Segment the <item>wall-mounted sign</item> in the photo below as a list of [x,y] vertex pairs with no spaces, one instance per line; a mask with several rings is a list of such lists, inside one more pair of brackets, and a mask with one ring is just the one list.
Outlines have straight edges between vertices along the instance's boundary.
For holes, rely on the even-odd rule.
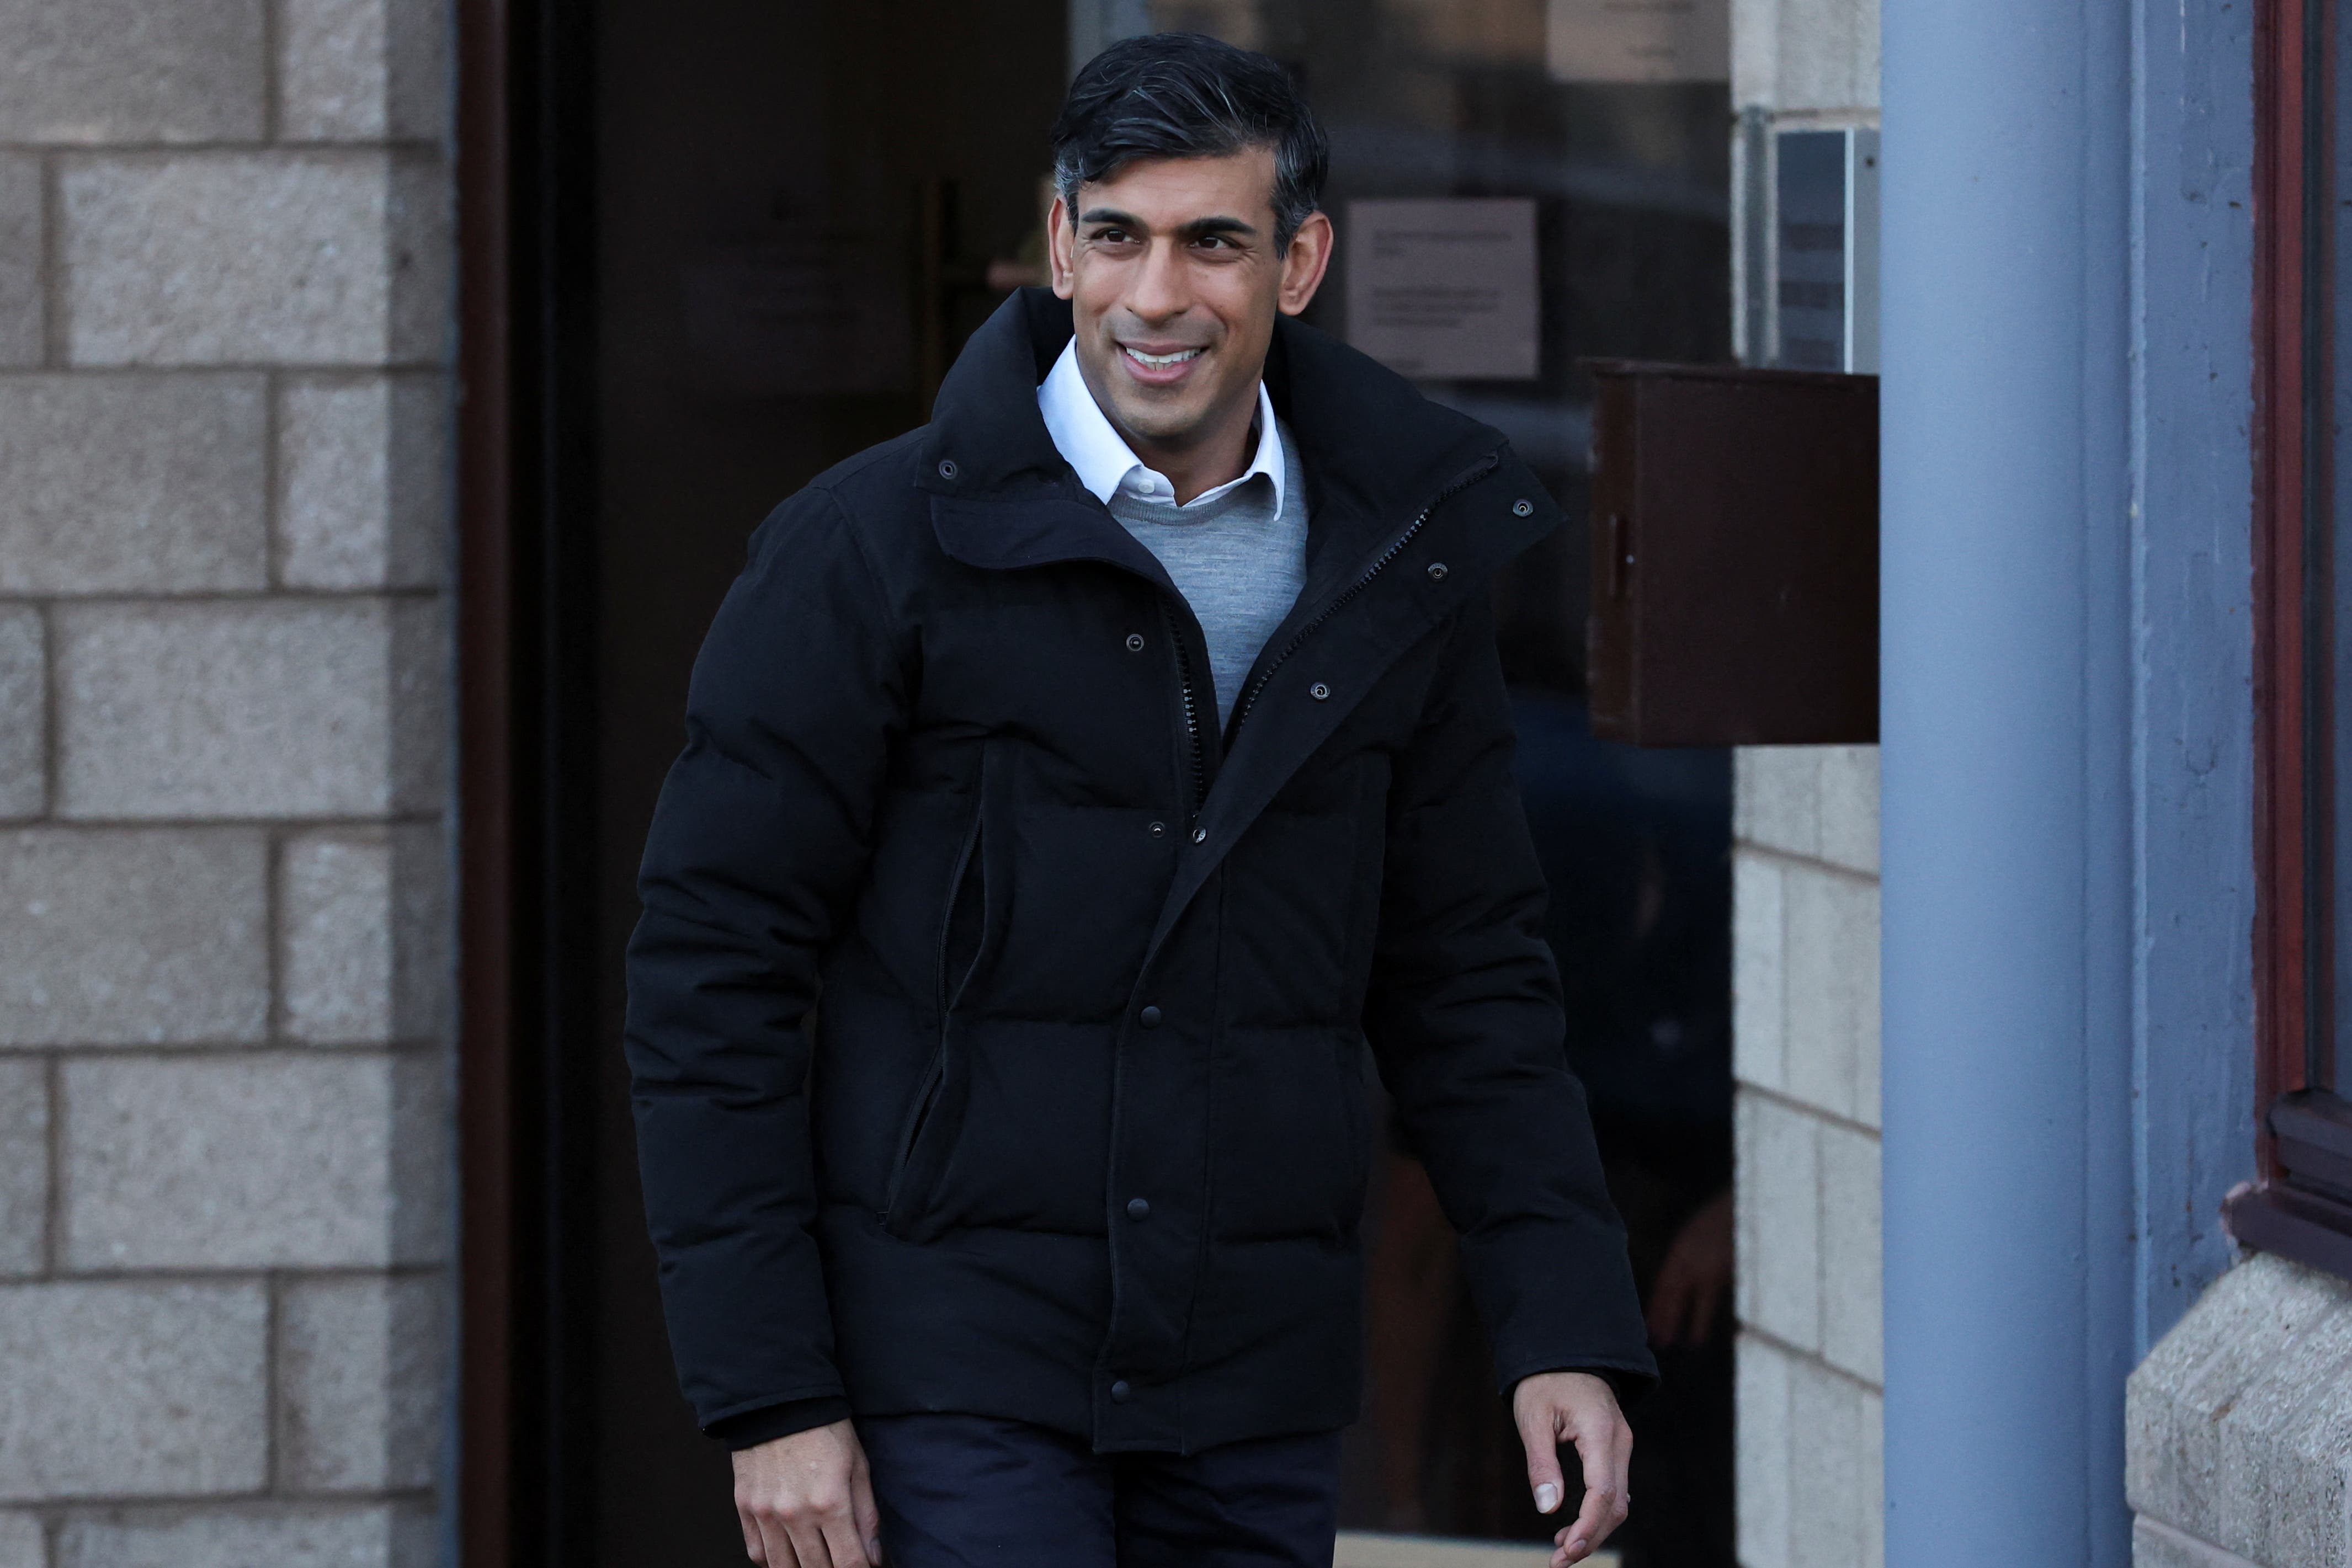
[[1422,379],[1529,380],[1538,374],[1539,351],[1535,201],[1525,199],[1384,199],[1350,202],[1346,236],[1348,338],[1351,344],[1402,374]]
[[1659,83],[1728,81],[1730,29],[1728,0],[1548,0],[1546,37],[1548,71],[1554,78],[1567,81]]
[[1865,129],[1783,131],[1775,134],[1772,362],[1791,369],[1876,373],[1877,367],[1878,132]]

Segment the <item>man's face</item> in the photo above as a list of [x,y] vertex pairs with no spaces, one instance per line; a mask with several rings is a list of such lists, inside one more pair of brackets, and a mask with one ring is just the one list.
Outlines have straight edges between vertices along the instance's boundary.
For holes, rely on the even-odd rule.
[[1270,149],[1254,148],[1220,158],[1136,161],[1077,192],[1075,217],[1058,198],[1050,217],[1054,292],[1074,305],[1076,353],[1089,390],[1132,444],[1179,451],[1215,436],[1252,408],[1276,313],[1297,314],[1311,300],[1329,256],[1331,225],[1319,213],[1311,216],[1284,252],[1275,247],[1274,161]]

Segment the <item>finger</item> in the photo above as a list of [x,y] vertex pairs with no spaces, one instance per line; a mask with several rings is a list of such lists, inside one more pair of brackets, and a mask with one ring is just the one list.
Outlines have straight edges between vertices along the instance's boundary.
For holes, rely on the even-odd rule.
[[830,1558],[832,1568],[874,1568],[866,1542],[871,1538],[859,1529],[852,1508],[845,1504],[840,1510],[826,1516],[821,1522],[821,1530]]
[[1625,1497],[1632,1434],[1612,1411],[1610,1417],[1575,1434],[1575,1441],[1584,1473],[1585,1495],[1578,1518],[1566,1533],[1570,1562],[1580,1561],[1595,1550],[1627,1516],[1629,1511]]
[[752,1563],[764,1564],[765,1557],[758,1521],[743,1492],[739,1489],[735,1498],[739,1524],[743,1535],[746,1556]]
[[1580,1510],[1575,1521],[1555,1540],[1563,1540],[1567,1563],[1580,1562],[1597,1549],[1615,1522],[1612,1515],[1614,1493],[1588,1482]]
[[787,1528],[789,1548],[794,1555],[785,1561],[793,1564],[793,1568],[833,1568],[823,1529],[811,1515],[803,1514]]
[[880,1537],[879,1513],[871,1485],[870,1469],[861,1453],[854,1463],[851,1484],[853,1521],[859,1538],[864,1543],[868,1558],[877,1565],[883,1562]]
[[801,1568],[802,1561],[793,1543],[789,1528],[778,1518],[771,1516],[761,1519],[760,1525],[764,1554],[760,1560],[769,1568]]
[[1537,1405],[1517,1413],[1517,1427],[1526,1455],[1528,1478],[1538,1512],[1548,1514],[1557,1511],[1564,1496],[1561,1469],[1558,1458],[1556,1418],[1550,1406]]

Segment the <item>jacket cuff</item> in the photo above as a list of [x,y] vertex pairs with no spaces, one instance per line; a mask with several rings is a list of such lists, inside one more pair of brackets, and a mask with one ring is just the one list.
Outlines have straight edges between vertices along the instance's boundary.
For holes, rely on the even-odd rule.
[[789,1401],[729,1416],[703,1428],[705,1435],[722,1442],[733,1452],[849,1418],[852,1413],[848,1400],[840,1395]]
[[1550,1222],[1507,1227],[1463,1238],[1462,1250],[1469,1280],[1491,1333],[1498,1386],[1507,1391],[1524,1376],[1549,1370],[1585,1370],[1608,1379],[1622,1407],[1629,1409],[1656,1383],[1656,1369],[1620,1229],[1595,1218],[1580,1223]]

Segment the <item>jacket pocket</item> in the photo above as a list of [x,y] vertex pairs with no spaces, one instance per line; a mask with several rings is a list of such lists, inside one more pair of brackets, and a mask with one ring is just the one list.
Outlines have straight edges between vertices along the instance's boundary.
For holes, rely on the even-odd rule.
[[942,1022],[960,998],[978,963],[984,936],[986,902],[984,864],[979,850],[984,831],[984,811],[977,807],[953,866],[940,920],[935,981],[935,1010]]
[[943,1079],[944,1051],[926,1072],[897,1140],[881,1216],[887,1230],[902,1236],[909,1217],[911,1194],[908,1190],[908,1178],[917,1149],[937,1107]]
[[961,1125],[971,1070],[957,1018],[958,1009],[995,946],[994,933],[1002,924],[1003,876],[991,871],[1002,829],[991,829],[1003,809],[1004,747],[992,742],[983,749],[981,786],[973,815],[959,851],[941,902],[934,982],[940,1046],[911,1104],[896,1145],[882,1216],[886,1230],[903,1239],[919,1239],[935,1207],[937,1190]]

